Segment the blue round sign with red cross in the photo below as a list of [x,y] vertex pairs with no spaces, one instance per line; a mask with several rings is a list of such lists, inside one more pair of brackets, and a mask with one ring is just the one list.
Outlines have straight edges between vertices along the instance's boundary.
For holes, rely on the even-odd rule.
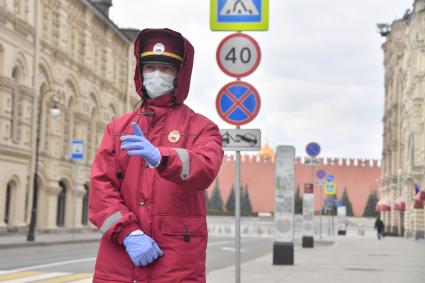
[[227,84],[219,90],[216,100],[216,108],[218,113],[223,120],[230,124],[238,126],[246,124],[253,120],[257,115],[259,111],[261,102],[260,101],[260,97],[257,90],[251,85],[245,82],[239,81],[235,81]]
[[306,146],[306,150],[307,154],[311,157],[317,157],[320,153],[321,149],[319,144],[315,142],[311,142]]

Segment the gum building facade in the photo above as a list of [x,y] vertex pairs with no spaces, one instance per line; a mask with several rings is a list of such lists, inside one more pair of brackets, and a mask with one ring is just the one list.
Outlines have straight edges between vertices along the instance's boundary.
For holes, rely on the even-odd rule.
[[[24,0],[0,1],[0,233],[25,230],[30,221],[33,198],[36,144],[36,136],[40,137],[38,168],[35,188],[38,192],[37,230],[50,230],[83,229],[90,226],[87,216],[90,166],[107,123],[121,113],[131,110],[135,102],[133,76],[135,64],[132,47],[133,38],[137,31],[120,29],[108,18],[108,11],[112,4],[110,0],[80,0],[76,1],[42,0],[38,1]],[[72,140],[84,140],[84,160],[79,161],[78,172],[76,161],[70,159]],[[51,115],[51,108],[60,109],[60,115],[56,117]]]

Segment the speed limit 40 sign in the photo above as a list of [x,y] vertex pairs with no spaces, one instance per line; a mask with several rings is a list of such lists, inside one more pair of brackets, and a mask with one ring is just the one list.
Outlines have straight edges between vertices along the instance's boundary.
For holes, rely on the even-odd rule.
[[228,36],[222,40],[217,49],[216,57],[218,65],[223,72],[230,76],[238,78],[244,77],[254,72],[260,63],[261,53],[258,43],[251,37],[245,34],[240,33],[236,33]]

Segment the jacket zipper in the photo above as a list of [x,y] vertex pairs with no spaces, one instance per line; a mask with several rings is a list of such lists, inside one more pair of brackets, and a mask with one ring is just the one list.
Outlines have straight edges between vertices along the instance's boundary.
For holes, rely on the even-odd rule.
[[[142,165],[140,168],[140,173],[138,181],[139,181],[137,191],[137,204],[136,204],[138,208],[138,216],[140,216],[142,211],[141,210],[142,208],[140,204],[140,199],[141,193],[140,195],[141,190],[141,186],[143,183],[143,181],[145,173],[145,169],[142,163]],[[135,280],[136,274],[136,270],[137,268],[135,266],[133,273],[133,283],[137,283],[137,280]],[[147,121],[147,127],[146,136],[148,136],[150,128],[149,121]],[[148,280],[150,283],[149,278],[150,268],[148,267],[147,266],[148,272]],[[143,132],[143,127],[140,125],[138,125],[142,130]],[[142,126],[143,124],[143,118],[142,120]],[[143,232],[143,228],[141,226],[141,228]],[[146,117],[147,119],[149,118],[147,117]]]
[[[151,231],[153,237],[154,235],[154,230],[155,224],[154,226],[155,214],[155,200],[156,186],[157,176],[157,172],[154,173],[152,185],[153,186],[152,195],[152,211],[151,218],[152,216],[151,227]],[[164,137],[165,129],[167,124],[168,112],[168,107],[166,107],[165,117],[164,120],[163,127],[158,146],[162,146]],[[152,279],[152,274],[151,269],[149,269],[148,276],[148,283],[150,283]]]

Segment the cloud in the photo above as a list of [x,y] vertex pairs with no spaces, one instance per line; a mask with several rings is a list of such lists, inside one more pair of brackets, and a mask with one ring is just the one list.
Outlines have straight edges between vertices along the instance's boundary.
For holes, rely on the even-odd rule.
[[[410,8],[414,0],[384,0],[364,1],[310,0],[288,1],[270,0],[270,29],[266,32],[246,32],[259,42],[262,53],[262,60],[258,70],[244,80],[255,86],[261,95],[262,105],[258,117],[244,128],[262,128],[263,141],[272,145],[291,144],[297,148],[297,155],[305,155],[304,150],[306,144],[311,141],[320,142],[324,156],[347,157],[381,158],[382,144],[382,123],[384,96],[383,79],[384,75],[382,46],[383,40],[376,31],[376,22],[390,22],[401,17],[406,9]],[[225,84],[234,80],[221,72],[215,61],[216,47],[229,32],[212,32],[209,28],[209,1],[184,0],[184,6],[181,1],[166,0],[160,1],[114,1],[110,14],[120,27],[169,27],[179,31],[190,40],[195,47],[195,62],[188,105],[213,120],[222,128],[233,127],[220,119],[215,109],[215,99],[218,91]]]

